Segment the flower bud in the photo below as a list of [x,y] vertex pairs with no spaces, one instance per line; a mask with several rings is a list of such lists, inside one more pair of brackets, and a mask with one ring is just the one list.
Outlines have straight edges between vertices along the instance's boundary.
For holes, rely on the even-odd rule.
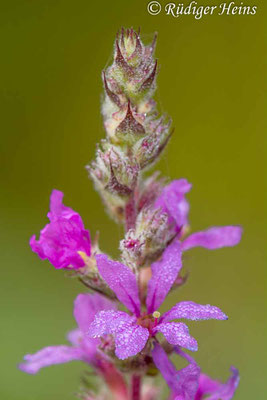
[[122,253],[122,258],[127,265],[141,267],[153,261],[158,258],[166,246],[166,245],[172,238],[170,234],[167,215],[161,212],[157,209],[146,208],[140,212],[137,218],[135,228],[128,231],[125,237],[120,243],[120,249]]
[[103,142],[104,152],[100,149],[97,150],[97,155],[96,160],[88,167],[89,173],[95,183],[96,187],[108,209],[110,215],[118,221],[122,222],[124,218],[124,208],[129,197],[134,191],[138,178],[139,170],[139,166],[133,159],[129,159],[123,152],[113,146],[108,146],[107,142]]
[[[150,145],[148,151],[154,155],[153,162],[158,152],[168,136],[169,124],[162,126],[162,121],[157,119],[156,104],[152,99],[156,86],[156,78],[158,71],[158,61],[153,59],[153,55],[156,41],[156,35],[151,45],[145,46],[141,41],[138,33],[132,30],[126,30],[122,29],[115,42],[114,59],[113,64],[103,72],[103,80],[105,93],[105,97],[102,108],[102,112],[104,119],[104,124],[108,138],[113,144],[120,146],[133,146],[143,136],[149,137],[149,141]],[[152,151],[154,141],[156,149]],[[150,157],[146,157],[148,164]]]

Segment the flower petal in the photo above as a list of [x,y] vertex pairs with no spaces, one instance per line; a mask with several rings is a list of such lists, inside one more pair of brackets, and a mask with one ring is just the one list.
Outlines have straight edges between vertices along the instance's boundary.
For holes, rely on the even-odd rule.
[[148,329],[138,325],[133,325],[131,326],[127,326],[117,332],[115,338],[115,344],[116,348],[115,353],[119,359],[125,359],[129,357],[133,356],[139,353],[144,347],[149,337],[149,333]]
[[165,187],[155,203],[155,208],[161,208],[163,212],[167,213],[169,217],[169,222],[174,223],[178,232],[180,231],[182,227],[188,224],[187,216],[189,209],[189,205],[185,197],[185,193],[189,192],[191,188],[191,184],[185,179],[181,179],[179,180],[175,180]]
[[84,361],[90,364],[95,365],[97,364],[98,360],[96,356],[100,342],[101,341],[97,338],[95,339],[87,336],[86,337],[84,332],[80,331],[80,329],[76,329],[76,330],[71,331],[67,334],[67,338],[70,343],[75,347],[79,347],[83,354],[83,361]]
[[113,334],[125,327],[129,327],[136,321],[136,317],[131,317],[130,315],[124,312],[120,311],[108,310],[110,311],[101,311],[95,315],[94,321],[91,324],[87,332],[87,335],[94,338],[102,336],[106,334]]
[[138,287],[135,274],[125,265],[116,261],[110,260],[105,254],[99,254],[95,256],[97,262],[97,266],[100,274],[106,282],[115,293],[117,297],[127,308],[138,316],[140,315],[140,304]]
[[195,394],[197,390],[199,374],[200,374],[200,369],[196,363],[191,363],[186,367],[182,369],[177,371],[175,367],[168,358],[167,354],[165,352],[157,342],[152,352],[152,357],[154,362],[156,366],[160,371],[164,379],[165,379],[173,394],[175,399],[184,400],[189,400],[194,399]]
[[177,323],[171,322],[173,323],[162,323],[157,326],[154,330],[154,331],[161,332],[165,337],[168,342],[173,345],[178,345],[182,347],[192,351],[196,351],[198,350],[198,346],[197,342],[194,338],[190,336],[188,327],[183,323]]
[[81,341],[82,340],[84,335],[83,334],[80,330],[80,329],[77,328],[67,333],[67,340],[74,346],[78,347],[80,345]]
[[63,192],[54,189],[51,194],[50,199],[50,211],[47,215],[51,222],[59,217],[71,218],[73,216],[78,214],[70,208],[64,205],[63,203],[63,199],[64,195]]
[[89,257],[91,253],[91,242],[89,232],[85,230],[82,220],[78,213],[67,207],[62,204],[63,193],[55,190],[52,193],[50,203],[50,211],[48,214],[50,221],[41,231],[39,240],[36,240],[35,234],[30,240],[30,245],[33,251],[37,253],[41,259],[48,259],[55,268],[77,269],[85,266],[84,259],[80,256],[79,252],[85,253]]
[[213,393],[217,391],[221,385],[221,382],[217,381],[219,380],[214,380],[207,375],[201,373],[199,379],[199,384],[195,400],[201,400],[209,393]]
[[99,311],[106,310],[115,310],[116,308],[115,304],[104,297],[98,294],[79,294],[76,298],[74,302],[74,316],[81,331],[85,333],[88,329],[90,325],[93,321],[95,316]]
[[83,353],[79,348],[61,345],[62,346],[54,346],[46,347],[34,354],[29,354],[24,357],[25,362],[20,364],[19,368],[23,371],[30,374],[36,374],[41,368],[56,364],[66,363],[73,360],[84,360]]
[[242,234],[242,228],[238,226],[225,226],[221,227],[214,227],[201,232],[197,232],[191,235],[184,240],[182,244],[182,250],[185,251],[191,248],[196,247],[203,247],[211,250],[220,248],[224,247],[235,246],[240,242]]
[[151,265],[152,273],[152,277],[148,283],[148,287],[146,303],[148,311],[148,313],[151,313],[157,309],[161,305],[172,286],[179,272],[182,267],[182,262],[181,255],[182,255],[180,242],[174,241],[166,248],[160,260],[155,262]]
[[195,363],[191,363],[182,369],[177,371],[176,375],[181,387],[180,392],[181,400],[189,400],[194,399],[198,386],[198,382],[200,373],[200,367]]
[[205,396],[210,395],[204,399],[208,400],[228,400],[232,399],[237,388],[239,383],[239,372],[235,367],[231,367],[232,375],[227,382],[223,384],[218,381],[213,380],[209,377],[203,374],[200,375],[199,383],[199,387],[196,396],[195,400],[201,400]]
[[177,304],[168,311],[162,315],[161,321],[165,322],[170,321],[174,319],[178,319],[201,320],[205,320],[212,319],[225,320],[229,318],[219,309],[215,306],[207,305],[202,305],[189,301],[184,301]]
[[155,343],[152,352],[152,357],[154,362],[156,366],[160,371],[163,377],[173,392],[175,392],[179,390],[179,385],[178,380],[176,377],[176,369],[175,367],[169,359],[166,353],[161,346],[157,343]]

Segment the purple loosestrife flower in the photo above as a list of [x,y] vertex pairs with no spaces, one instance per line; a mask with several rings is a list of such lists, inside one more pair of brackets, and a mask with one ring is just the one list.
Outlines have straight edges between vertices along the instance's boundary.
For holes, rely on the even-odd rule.
[[79,294],[74,302],[74,316],[78,325],[78,328],[70,332],[67,337],[72,346],[63,345],[46,347],[34,354],[29,354],[24,357],[25,362],[21,363],[18,367],[23,371],[30,374],[36,374],[41,368],[56,364],[66,363],[74,360],[78,360],[99,368],[100,357],[97,348],[99,344],[99,340],[90,338],[86,335],[86,331],[91,322],[93,321],[95,314],[101,310],[108,310],[115,309],[114,303],[97,294],[92,295],[88,294]]
[[178,348],[178,353],[189,361],[189,364],[184,368],[177,371],[165,352],[159,344],[155,343],[154,349],[152,351],[153,360],[156,366],[160,371],[163,377],[166,381],[171,391],[171,396],[170,400],[231,400],[239,383],[239,374],[237,368],[231,367],[232,375],[225,384],[212,379],[206,375],[201,373],[201,369],[190,356],[187,355]]
[[[154,207],[159,208],[168,215],[170,225],[180,240],[183,236],[188,225],[188,219],[189,205],[184,195],[189,192],[192,185],[185,179],[178,179],[180,180],[175,180],[163,188],[163,190],[154,203]],[[223,247],[234,246],[240,242],[242,233],[241,227],[237,226],[224,226],[220,227],[213,227],[209,229],[189,235],[182,243],[182,250],[185,251],[194,247],[203,247],[211,250]]]
[[149,282],[146,302],[147,312],[141,312],[141,307],[137,282],[135,274],[124,264],[111,260],[104,254],[96,255],[97,266],[101,276],[115,293],[120,302],[126,306],[131,314],[121,311],[107,310],[109,311],[100,311],[96,316],[89,329],[88,334],[91,337],[99,337],[112,333],[115,337],[116,354],[118,358],[125,359],[138,353],[144,348],[149,338],[155,336],[158,332],[162,333],[170,344],[179,345],[192,351],[196,351],[198,346],[196,340],[190,336],[188,328],[183,322],[170,322],[175,319],[203,320],[210,319],[218,319],[222,320],[227,319],[226,315],[218,308],[210,305],[200,305],[189,301],[177,303],[176,305],[161,316],[156,310],[162,303],[167,295],[182,266],[181,259],[181,248],[179,242],[174,242],[168,246],[160,260],[152,264],[152,277]]
[[91,255],[91,244],[90,235],[88,231],[84,229],[83,221],[78,213],[67,207],[62,203],[63,193],[57,190],[53,190],[50,199],[50,211],[47,216],[51,222],[45,226],[41,232],[39,240],[37,242],[35,235],[30,238],[30,245],[33,251],[37,253],[41,259],[48,259],[55,268],[78,269],[85,266],[84,257]]

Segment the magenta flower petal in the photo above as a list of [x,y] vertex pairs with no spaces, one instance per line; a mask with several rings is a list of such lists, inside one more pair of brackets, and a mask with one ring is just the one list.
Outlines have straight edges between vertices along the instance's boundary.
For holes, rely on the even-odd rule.
[[83,352],[78,348],[61,345],[59,346],[54,346],[46,347],[34,354],[29,354],[24,357],[25,362],[20,364],[19,368],[23,371],[30,374],[36,374],[41,368],[56,364],[66,363],[73,360],[83,360]]
[[87,363],[93,364],[96,362],[96,358],[97,348],[99,344],[99,339],[90,338],[86,333],[94,319],[95,315],[102,310],[112,310],[116,309],[115,304],[104,297],[98,294],[79,294],[76,298],[74,302],[74,311],[73,313],[79,327],[79,329],[75,331],[70,332],[68,336],[69,341],[74,345],[81,347],[84,352],[86,359]]
[[115,344],[116,348],[115,353],[119,359],[125,359],[129,357],[133,356],[139,353],[144,347],[149,337],[149,331],[145,328],[141,326],[137,325],[133,325],[131,326],[127,326],[117,332],[115,339]]
[[37,242],[35,235],[30,238],[30,245],[33,251],[37,253],[41,259],[48,259],[55,268],[77,269],[83,267],[85,264],[82,257],[78,253],[83,252],[89,257],[91,253],[91,242],[89,232],[85,230],[82,220],[78,213],[67,207],[62,204],[63,193],[53,189],[50,200],[50,212],[47,214],[50,221],[43,229],[40,234],[40,238]]
[[110,260],[105,254],[99,254],[95,256],[97,262],[97,266],[100,274],[109,286],[114,292],[119,300],[131,311],[137,316],[141,315],[140,314],[140,304],[138,287],[135,274],[125,265],[116,261]]
[[232,375],[227,382],[223,384],[216,380],[213,380],[205,374],[201,374],[199,380],[199,385],[198,390],[196,394],[195,400],[203,400],[204,398],[207,400],[230,400],[232,399],[237,388],[239,383],[239,372],[235,367],[231,367]]
[[152,353],[153,360],[156,366],[160,371],[163,377],[172,391],[174,399],[185,400],[193,400],[197,390],[199,374],[200,374],[200,369],[196,363],[189,364],[188,366],[178,371],[169,359],[167,355],[160,345],[156,343]]
[[78,215],[80,217],[77,213],[70,208],[64,205],[63,203],[63,199],[64,195],[61,191],[55,190],[53,190],[50,197],[50,211],[47,215],[50,221],[57,220],[58,217],[63,217],[67,219],[69,219],[73,217]]
[[197,341],[192,337],[190,336],[188,327],[183,323],[177,323],[173,322],[171,323],[162,323],[157,326],[154,330],[154,331],[161,332],[165,337],[168,342],[173,345],[178,345],[192,351],[197,351],[198,347]]
[[182,244],[182,250],[185,251],[191,248],[196,247],[203,247],[211,250],[220,248],[224,247],[235,246],[240,242],[242,234],[242,228],[238,226],[226,226],[222,227],[214,227],[201,232],[197,232],[191,235],[184,240]]
[[79,347],[79,346],[84,335],[83,334],[80,329],[77,328],[73,330],[68,332],[67,335],[67,340],[75,347]]
[[217,380],[214,380],[207,375],[201,373],[199,379],[199,384],[197,392],[194,400],[202,400],[208,394],[216,392],[220,388],[221,384],[222,383]]
[[94,338],[102,336],[108,334],[114,334],[126,327],[131,326],[135,321],[136,323],[136,318],[124,312],[120,311],[108,310],[110,311],[101,311],[97,314],[95,316],[94,320],[91,324],[87,332],[87,335]]
[[207,305],[202,305],[189,301],[184,301],[177,304],[168,311],[162,315],[161,321],[165,322],[170,321],[174,319],[178,319],[201,320],[205,320],[212,319],[225,320],[229,318],[219,309],[215,306]]
[[88,336],[95,338],[100,337],[106,334],[113,334],[115,337],[115,345],[116,349],[115,352],[118,358],[124,359],[135,355],[143,349],[149,337],[149,331],[145,328],[136,324],[136,318],[124,312],[111,310],[109,311],[102,311],[97,314],[88,331]]
[[157,309],[161,305],[171,288],[179,272],[182,267],[181,250],[181,246],[178,241],[174,241],[166,248],[160,260],[155,262],[151,265],[152,273],[152,277],[149,282],[148,285],[147,297],[146,302],[148,313],[151,313]]
[[180,386],[179,391],[178,398],[176,394],[175,400],[193,400],[197,390],[198,384],[198,380],[200,372],[200,367],[195,363],[191,363],[182,369],[177,371],[176,374]]
[[105,297],[98,294],[79,294],[76,298],[74,302],[74,316],[81,331],[85,333],[89,328],[90,325],[93,321],[95,316],[99,311],[106,310],[115,310],[116,308],[114,302],[109,301]]
[[189,204],[185,198],[185,194],[191,190],[191,184],[185,179],[181,179],[179,180],[175,180],[165,187],[155,203],[155,208],[161,208],[163,212],[169,216],[169,222],[175,225],[177,233],[184,226],[188,224],[188,219],[187,219],[189,208]]
[[83,353],[83,361],[88,363],[89,364],[93,365],[97,365],[98,361],[96,356],[97,354],[98,346],[100,343],[99,339],[96,339],[85,336],[84,331],[83,333],[80,329],[76,329],[71,331],[67,334],[67,338],[70,343],[71,343],[73,347],[79,348],[81,352],[82,355]]
[[175,392],[179,387],[178,380],[176,376],[176,369],[161,346],[157,343],[155,343],[152,352],[152,357],[155,364],[170,388]]
[[[224,385],[218,381],[213,380],[206,375],[199,373],[201,372],[199,367],[192,359],[190,362],[185,368],[177,371],[165,352],[159,344],[155,344],[152,354],[153,360],[156,366],[160,371],[163,377],[166,381],[172,392],[170,399],[175,400],[231,400],[239,383],[239,375],[237,369],[231,367],[232,375]],[[181,351],[179,351],[180,355],[185,358],[188,359],[187,355]]]

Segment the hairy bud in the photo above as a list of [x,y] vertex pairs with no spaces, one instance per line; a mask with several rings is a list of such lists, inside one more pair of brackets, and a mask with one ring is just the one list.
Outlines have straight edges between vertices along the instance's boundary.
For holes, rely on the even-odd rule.
[[148,208],[142,210],[137,217],[135,229],[129,229],[125,237],[120,243],[120,249],[122,253],[122,258],[127,265],[141,267],[157,259],[173,236],[170,233],[168,222],[168,218],[166,214],[160,212],[160,210]]
[[132,158],[127,157],[121,150],[113,146],[109,146],[107,142],[103,142],[103,151],[99,148],[97,151],[97,155],[96,159],[88,168],[89,173],[95,183],[96,188],[99,192],[111,216],[121,223],[124,217],[124,207],[125,207],[129,197],[133,194],[137,183],[139,171],[139,164]]
[[138,33],[132,29],[122,30],[117,35],[114,47],[114,61],[102,74],[104,90],[104,98],[102,106],[102,112],[107,138],[102,144],[103,150],[97,149],[96,159],[89,168],[90,174],[110,214],[115,220],[126,224],[128,228],[134,225],[136,214],[134,199],[139,191],[138,185],[141,181],[139,177],[142,170],[150,166],[157,161],[169,140],[171,135],[171,121],[166,117],[159,117],[156,108],[156,102],[152,99],[156,86],[156,79],[159,69],[158,62],[154,58],[154,53],[156,41],[156,34],[152,43],[146,47],[142,42]]

